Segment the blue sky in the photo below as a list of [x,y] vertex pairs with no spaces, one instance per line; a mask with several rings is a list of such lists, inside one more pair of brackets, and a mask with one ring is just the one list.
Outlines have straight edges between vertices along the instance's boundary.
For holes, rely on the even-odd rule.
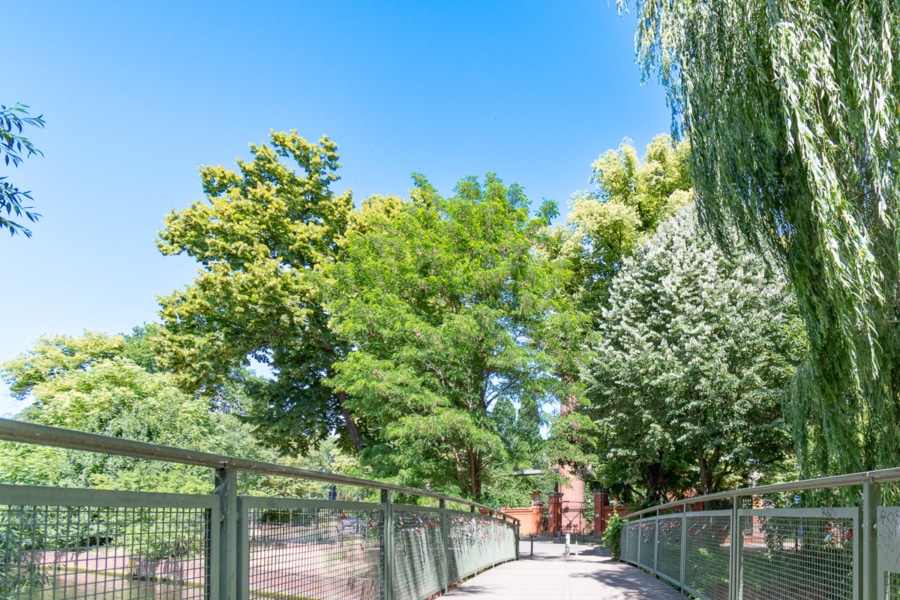
[[[41,333],[78,335],[87,330],[117,333],[156,319],[157,299],[190,282],[197,267],[189,258],[160,256],[154,242],[165,215],[201,198],[197,167],[202,164],[234,165],[234,158],[248,155],[248,143],[264,141],[271,130],[295,129],[311,140],[326,134],[339,144],[343,167],[336,190],[352,189],[357,202],[374,193],[407,195],[411,172],[422,172],[446,195],[461,177],[495,171],[505,182],[518,182],[536,205],[543,197],[559,201],[564,218],[571,193],[589,188],[590,162],[629,136],[641,152],[654,135],[668,130],[670,118],[661,89],[655,84],[642,85],[633,57],[634,16],[618,17],[614,2],[573,0],[437,1],[131,2],[33,1],[4,5],[4,55],[0,104],[24,103],[46,118],[46,129],[27,132],[45,156],[29,159],[20,169],[1,169],[17,186],[33,191],[35,209],[43,215],[31,238],[0,236],[1,275],[0,362],[23,352]],[[0,415],[20,408],[0,383]]]

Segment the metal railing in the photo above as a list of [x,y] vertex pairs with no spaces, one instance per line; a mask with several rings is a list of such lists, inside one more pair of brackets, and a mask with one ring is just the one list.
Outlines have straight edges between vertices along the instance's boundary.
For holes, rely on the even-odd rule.
[[[482,570],[518,557],[518,520],[475,502],[409,487],[0,419],[0,440],[201,466],[214,470],[214,494],[197,495],[0,485],[0,599],[141,599],[145,598],[239,600],[260,599],[421,600],[447,590],[450,585]],[[380,490],[380,503],[238,496],[238,472],[303,479]],[[439,505],[430,507],[394,504],[395,494],[435,499]],[[468,511],[448,509],[448,503],[469,507]]]
[[846,599],[851,600],[900,599],[900,506],[883,505],[882,497],[898,504],[900,469],[891,469],[741,489],[680,500],[629,514],[621,532],[621,559],[651,573],[695,597],[706,600],[769,600]]

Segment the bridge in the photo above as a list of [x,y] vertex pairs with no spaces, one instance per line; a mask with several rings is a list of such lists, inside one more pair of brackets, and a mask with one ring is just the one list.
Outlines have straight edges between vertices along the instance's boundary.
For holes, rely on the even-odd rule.
[[564,544],[550,540],[535,541],[533,546],[528,538],[520,540],[520,560],[498,566],[462,583],[448,593],[447,597],[456,600],[472,599],[485,600],[557,600],[580,599],[605,600],[684,600],[684,596],[672,587],[634,567],[622,562],[614,561],[608,551],[593,543],[572,545],[572,552],[568,560],[564,557]]
[[[0,440],[188,465],[210,469],[211,494],[184,494],[0,485],[0,598],[22,600],[39,596],[80,600],[117,600],[126,597],[214,600],[431,600],[442,594],[456,598],[675,600],[684,592],[702,600],[865,600],[900,598],[900,468],[765,485],[673,501],[629,514],[619,536],[622,563],[594,544],[574,545],[567,559],[561,541],[519,539],[519,520],[490,507],[467,500],[404,486],[0,419]],[[255,496],[240,491],[239,473],[327,482],[359,491],[353,496],[325,500]]]

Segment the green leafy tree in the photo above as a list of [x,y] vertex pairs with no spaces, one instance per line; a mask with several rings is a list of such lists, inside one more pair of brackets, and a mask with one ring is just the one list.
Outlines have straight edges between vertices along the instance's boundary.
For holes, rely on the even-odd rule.
[[[183,394],[168,374],[150,373],[124,356],[125,344],[123,337],[89,333],[79,339],[60,336],[40,339],[30,351],[0,366],[3,377],[20,397],[29,396],[35,401],[17,417],[29,422],[165,445],[251,458],[274,458],[273,454],[259,448],[246,428],[235,416],[211,411],[208,400]],[[209,493],[211,482],[209,470],[194,467],[43,447],[3,443],[0,447],[0,480],[13,483],[204,493]]]
[[293,133],[271,133],[271,145],[251,145],[252,161],[238,161],[238,170],[204,165],[200,172],[206,200],[169,215],[158,245],[163,254],[186,254],[197,259],[202,269],[193,284],[161,300],[163,328],[160,345],[164,366],[173,371],[184,389],[216,395],[239,369],[248,365],[251,357],[271,367],[274,379],[255,382],[251,400],[244,408],[259,437],[290,454],[304,451],[336,430],[344,442],[360,450],[364,445],[365,428],[349,410],[345,391],[323,385],[322,379],[334,373],[334,364],[347,354],[347,344],[331,331],[315,273],[337,258],[352,210],[351,193],[335,194],[328,187],[339,178],[337,146],[324,136],[316,145]]
[[689,161],[690,147],[686,142],[676,143],[667,135],[659,135],[652,140],[642,161],[628,139],[618,149],[605,152],[592,164],[594,191],[575,194],[567,227],[544,232],[540,245],[547,256],[555,260],[556,267],[564,276],[565,286],[576,310],[558,312],[551,317],[550,326],[555,332],[548,337],[549,351],[556,357],[554,373],[566,387],[561,413],[554,421],[548,451],[552,462],[579,468],[585,467],[596,461],[595,446],[598,431],[589,413],[590,400],[585,396],[579,372],[583,346],[593,338],[602,318],[602,308],[608,304],[609,286],[625,260],[631,256],[641,241],[652,235],[661,221],[673,215],[690,201],[692,184]]
[[727,258],[698,226],[692,205],[658,227],[657,233],[626,260],[611,286],[609,307],[604,310],[600,341],[593,346],[585,376],[592,401],[591,413],[600,426],[601,459],[599,466],[607,485],[621,482],[646,491],[645,501],[693,488],[703,493],[714,493],[725,483],[745,481],[752,471],[763,472],[779,467],[790,449],[790,437],[782,417],[781,400],[805,348],[802,327],[788,285],[775,269],[740,248]]
[[579,306],[593,315],[595,322],[600,319],[600,307],[606,304],[609,285],[625,259],[633,253],[640,241],[653,234],[661,221],[672,216],[690,201],[692,182],[689,163],[690,147],[686,142],[676,143],[667,135],[659,135],[649,144],[644,159],[640,160],[630,140],[625,140],[618,150],[608,150],[593,163],[591,181],[597,184],[597,190],[575,194],[568,222],[571,231],[561,250],[571,262],[573,273],[571,283],[579,301]]
[[[17,103],[11,106],[0,105],[0,154],[6,166],[18,167],[24,158],[42,154],[23,133],[23,126],[43,127],[45,123],[42,116],[30,117],[28,111],[28,106]],[[34,223],[40,215],[32,211],[32,207],[24,205],[26,201],[32,201],[31,192],[17,189],[5,176],[0,178],[0,230],[7,228],[12,236],[20,232],[27,237],[31,237],[31,231],[19,222],[10,219],[24,217]]]
[[693,172],[701,218],[725,244],[735,227],[753,247],[774,249],[796,290],[810,341],[809,360],[798,376],[793,409],[799,454],[806,468],[828,473],[895,466],[900,460],[900,334],[896,325],[900,314],[900,264],[897,259],[900,236],[896,224],[900,215],[900,78],[900,11],[895,3],[871,2],[720,1],[714,4],[680,0],[643,0],[635,3],[640,16],[637,45],[647,76],[656,69],[667,90],[675,121],[691,140]]
[[[377,198],[364,205],[365,226],[349,232],[343,258],[328,269],[332,325],[339,336],[352,342],[352,349],[336,367],[328,383],[336,390],[346,390],[351,411],[366,418],[376,441],[365,455],[379,473],[398,473],[403,482],[445,489],[454,485],[462,495],[481,499],[493,468],[507,468],[508,458],[533,445],[539,434],[539,405],[550,397],[555,381],[549,374],[551,359],[541,344],[547,312],[565,308],[557,293],[559,281],[551,263],[533,251],[537,235],[553,215],[553,205],[544,205],[536,218],[529,217],[529,202],[518,185],[506,186],[491,173],[480,183],[474,176],[459,181],[454,197],[443,199],[423,177],[416,176],[411,201]],[[520,419],[512,419],[513,406],[518,406]]]
[[93,364],[120,356],[125,348],[125,339],[121,336],[111,336],[96,332],[87,332],[82,336],[73,338],[65,335],[43,336],[38,339],[32,348],[13,359],[5,362],[0,368],[4,379],[9,385],[13,396],[22,400],[38,385],[76,371],[86,371]]

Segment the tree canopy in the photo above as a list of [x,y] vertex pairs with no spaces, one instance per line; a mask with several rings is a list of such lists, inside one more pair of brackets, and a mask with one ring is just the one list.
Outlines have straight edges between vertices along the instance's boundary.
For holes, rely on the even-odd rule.
[[541,344],[547,313],[567,309],[552,263],[534,252],[535,239],[556,211],[552,204],[543,205],[535,218],[529,215],[529,202],[519,186],[504,184],[490,173],[480,183],[474,176],[459,181],[454,197],[442,198],[422,176],[416,176],[411,201],[375,197],[364,205],[365,228],[352,228],[344,244],[344,256],[327,269],[333,329],[353,346],[328,382],[334,389],[348,392],[347,405],[370,425],[375,441],[366,456],[381,472],[400,473],[402,480],[415,485],[455,486],[461,494],[480,499],[493,467],[511,469],[510,456],[521,455],[539,439],[540,406],[549,398],[555,381],[549,375],[550,357]]
[[900,239],[896,225],[900,212],[900,103],[900,14],[894,3],[751,1],[727,0],[713,4],[688,1],[638,0],[635,4],[640,15],[637,47],[647,76],[656,70],[667,89],[676,125],[690,138],[696,192],[701,219],[725,243],[735,227],[752,246],[774,249],[794,285],[810,339],[809,361],[799,376],[793,400],[797,439],[805,465],[823,472],[843,472],[893,466],[900,460],[900,402],[900,335],[896,326],[900,310],[900,266],[896,257]]
[[605,152],[592,165],[591,181],[597,185],[593,191],[575,193],[567,226],[544,232],[537,246],[553,260],[574,309],[553,314],[547,323],[553,332],[547,335],[548,349],[555,358],[554,374],[566,387],[560,413],[552,425],[552,434],[547,449],[553,462],[583,468],[597,462],[594,450],[598,435],[595,422],[589,415],[590,400],[585,396],[580,376],[583,348],[591,343],[603,318],[602,310],[609,302],[609,286],[625,261],[635,250],[640,242],[653,234],[661,221],[673,215],[690,201],[692,183],[689,166],[689,146],[686,142],[676,143],[667,135],[659,135],[652,140],[643,159],[639,158],[631,140],[625,140],[618,149]]
[[[20,397],[30,395],[34,403],[18,415],[19,419],[35,423],[166,445],[236,456],[273,460],[275,455],[259,446],[235,416],[211,410],[208,399],[186,395],[177,388],[169,374],[149,372],[128,358],[127,341],[121,336],[88,333],[78,339],[60,335],[39,339],[27,353],[4,363],[0,369],[4,378]],[[207,469],[45,447],[2,443],[0,447],[0,480],[19,483],[181,492],[208,493],[212,477]]]
[[345,393],[323,384],[322,380],[333,373],[333,365],[347,354],[346,344],[330,329],[316,272],[337,258],[352,209],[351,193],[336,194],[328,187],[339,179],[337,146],[326,137],[312,144],[293,132],[271,133],[271,145],[251,145],[252,161],[238,161],[237,171],[214,165],[200,168],[205,200],[168,216],[158,246],[164,254],[187,254],[199,261],[201,269],[193,284],[161,300],[162,333],[161,352],[164,366],[175,373],[184,389],[215,394],[236,370],[249,364],[249,356],[271,367],[274,379],[256,382],[252,405],[245,407],[258,435],[289,454],[302,452],[334,430],[340,433],[342,441],[362,449],[365,431],[345,406]]
[[608,309],[604,309],[599,338],[586,362],[585,378],[592,403],[589,412],[599,424],[600,478],[607,486],[623,483],[644,493],[645,500],[657,500],[667,493],[681,494],[692,488],[707,494],[718,490],[726,483],[745,482],[752,471],[764,472],[778,466],[790,449],[790,438],[782,416],[781,402],[797,362],[803,357],[804,337],[790,288],[776,270],[745,250],[737,250],[727,258],[697,225],[694,207],[689,205],[674,218],[662,223],[654,236],[637,248],[612,282]]
[[[19,166],[24,158],[42,154],[23,133],[24,126],[43,127],[45,123],[41,114],[35,117],[29,116],[29,106],[17,103],[11,106],[0,105],[0,154],[5,166]],[[32,206],[26,206],[24,202],[33,200],[30,192],[21,190],[8,181],[8,177],[4,176],[0,178],[0,229],[8,229],[11,235],[22,233],[27,237],[31,237],[31,231],[23,225],[21,221],[12,219],[13,215],[17,219],[23,217],[32,222],[36,221],[40,215],[32,210]]]
[[632,142],[625,139],[618,149],[605,152],[592,165],[592,182],[597,185],[594,191],[575,193],[568,221],[571,232],[564,244],[563,252],[570,262],[573,275],[571,282],[580,308],[593,314],[595,322],[600,316],[600,307],[606,304],[609,285],[625,259],[633,253],[640,241],[653,234],[661,221],[673,215],[690,201],[692,184],[689,161],[690,149],[688,142],[675,143],[669,135],[659,135],[652,140],[643,159],[639,159]]
[[206,200],[169,215],[159,243],[162,253],[194,255],[202,267],[194,283],[161,301],[163,328],[151,335],[150,348],[159,348],[162,367],[173,372],[184,389],[216,396],[253,357],[273,370],[273,379],[250,381],[239,411],[255,426],[256,435],[285,453],[305,452],[335,431],[344,445],[363,451],[367,463],[408,483],[456,487],[462,494],[480,498],[492,467],[532,466],[540,444],[541,407],[557,384],[553,377],[548,322],[572,308],[551,260],[536,250],[536,241],[557,212],[548,202],[530,217],[528,200],[518,185],[507,186],[494,176],[462,179],[453,198],[443,198],[418,174],[411,199],[375,196],[354,211],[350,193],[334,194],[328,187],[338,179],[337,147],[326,138],[313,145],[294,133],[273,133],[270,145],[251,146],[252,161],[238,161],[237,171],[211,166],[200,169]]

